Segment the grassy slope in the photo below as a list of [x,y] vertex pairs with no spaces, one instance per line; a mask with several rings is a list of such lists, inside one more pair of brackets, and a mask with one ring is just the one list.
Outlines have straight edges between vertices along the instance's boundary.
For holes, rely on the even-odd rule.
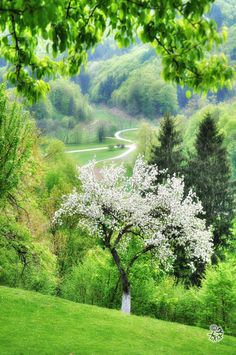
[[118,311],[99,308],[94,306],[77,304],[72,302],[23,290],[0,287],[0,328],[0,355],[25,354],[53,354],[57,355],[64,354],[123,354],[127,355],[138,354],[163,354],[172,355],[179,354],[206,355],[210,354],[224,355],[236,353],[236,338],[225,336],[222,342],[214,344],[209,341],[207,335],[207,330],[143,317],[125,315]]

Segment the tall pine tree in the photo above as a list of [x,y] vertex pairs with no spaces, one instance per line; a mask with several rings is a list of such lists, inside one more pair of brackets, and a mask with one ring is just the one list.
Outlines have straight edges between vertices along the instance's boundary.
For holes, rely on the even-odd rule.
[[150,164],[156,164],[160,170],[167,170],[159,176],[159,181],[161,181],[169,175],[178,174],[182,172],[182,167],[184,159],[182,152],[182,138],[181,133],[177,130],[176,125],[175,119],[170,116],[171,115],[166,115],[161,121],[159,130],[158,135],[158,143],[152,147],[151,153]]
[[205,217],[208,225],[212,225],[214,229],[214,244],[217,255],[220,248],[226,245],[229,239],[231,223],[233,216],[233,195],[230,182],[231,176],[230,165],[228,159],[227,151],[224,145],[224,138],[223,134],[219,132],[215,119],[208,112],[205,116],[199,127],[199,130],[197,134],[195,146],[196,152],[189,162],[187,172],[187,184],[193,188],[201,201],[206,214]]

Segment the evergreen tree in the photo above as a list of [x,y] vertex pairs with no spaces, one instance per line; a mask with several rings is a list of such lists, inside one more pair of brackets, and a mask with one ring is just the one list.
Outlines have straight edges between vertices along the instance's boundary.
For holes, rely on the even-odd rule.
[[214,229],[214,242],[215,250],[219,252],[219,247],[225,246],[227,244],[230,233],[231,222],[233,217],[233,195],[230,181],[231,175],[230,166],[227,155],[227,151],[224,145],[224,136],[219,131],[216,123],[211,114],[207,114],[204,118],[200,125],[195,144],[196,153],[189,162],[187,172],[187,183],[189,187],[192,186],[202,203],[205,213],[206,213],[204,217],[206,220],[208,225],[212,225]]
[[182,152],[182,137],[180,132],[176,128],[176,123],[174,119],[167,114],[161,122],[158,136],[158,143],[152,147],[150,162],[152,164],[156,164],[160,170],[167,170],[158,176],[158,180],[160,181],[164,179],[169,175],[178,174],[182,171],[182,167],[184,159]]

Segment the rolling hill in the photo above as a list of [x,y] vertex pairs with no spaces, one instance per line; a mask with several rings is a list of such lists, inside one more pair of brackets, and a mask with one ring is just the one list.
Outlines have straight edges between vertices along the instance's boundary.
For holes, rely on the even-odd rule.
[[162,354],[173,355],[177,354],[208,355],[212,354],[223,355],[236,354],[236,338],[227,336],[220,343],[213,343],[208,340],[207,330],[159,320],[143,317],[125,315],[116,310],[105,309],[93,306],[79,304],[58,298],[18,289],[0,287],[0,325],[1,329],[0,336],[0,355],[25,354],[53,354],[57,355],[64,354],[140,354]]

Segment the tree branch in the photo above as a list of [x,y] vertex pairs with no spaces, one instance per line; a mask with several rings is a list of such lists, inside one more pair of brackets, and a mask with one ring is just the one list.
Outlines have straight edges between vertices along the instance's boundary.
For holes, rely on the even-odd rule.
[[22,13],[26,10],[19,10],[11,8],[0,8],[0,12],[7,12],[18,15],[24,14]]
[[16,62],[16,66],[17,80],[19,79],[19,75],[22,67],[20,56],[20,51],[19,40],[17,35],[16,30],[15,18],[13,14],[11,16],[11,21],[13,30],[12,32],[15,43],[15,50],[17,54],[18,62],[17,64]]
[[151,6],[147,3],[143,3],[139,1],[129,0],[125,0],[129,3],[131,3],[137,6],[141,7],[145,9],[155,10],[160,8],[161,7],[155,6]]
[[132,257],[128,265],[127,270],[127,274],[129,273],[131,268],[136,260],[142,255],[155,248],[155,246],[153,245],[147,245],[145,248]]
[[69,16],[69,12],[71,8],[71,2],[73,1],[70,0],[67,7],[66,12],[66,18],[70,17]]
[[119,232],[119,233],[114,243],[113,248],[117,248],[116,247],[122,238],[125,233],[130,232],[129,228],[133,226],[132,225],[131,223],[127,225]]

